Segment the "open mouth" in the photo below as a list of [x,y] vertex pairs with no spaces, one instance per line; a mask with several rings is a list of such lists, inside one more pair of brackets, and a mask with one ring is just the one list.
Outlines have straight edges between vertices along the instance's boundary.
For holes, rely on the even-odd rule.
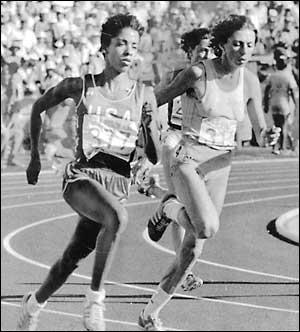
[[121,59],[121,64],[124,66],[130,66],[132,62],[131,60],[127,59]]

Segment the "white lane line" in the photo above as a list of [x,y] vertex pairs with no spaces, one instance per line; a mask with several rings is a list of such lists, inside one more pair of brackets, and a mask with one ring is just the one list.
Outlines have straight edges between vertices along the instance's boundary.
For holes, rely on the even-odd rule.
[[[24,175],[26,171],[25,172],[25,168],[23,171],[9,172],[5,172],[1,173],[1,176],[5,177],[9,177],[16,176]],[[43,170],[39,173],[42,175],[45,174],[49,174],[54,175],[55,173],[55,171],[53,170]]]
[[289,186],[279,186],[271,187],[255,188],[251,188],[239,190],[230,190],[226,193],[229,194],[243,193],[252,192],[257,192],[273,190],[290,189],[294,188],[298,188],[300,187],[296,185],[293,185]]
[[55,191],[51,191],[35,192],[28,192],[20,194],[3,195],[0,197],[3,199],[11,198],[22,197],[39,195],[52,194],[61,194],[61,191],[57,191],[57,190]]
[[[42,205],[46,204],[46,205],[50,204],[61,203],[66,201],[63,199],[59,199],[57,200],[53,200],[43,201],[28,203],[19,204],[4,206],[1,207],[1,210],[5,210],[15,208],[26,207],[31,206]],[[125,204],[126,207],[141,205],[158,203],[161,200],[157,199],[151,199],[149,198],[148,200],[144,201],[129,203]]]
[[[18,208],[23,207],[34,206],[44,204],[52,204],[64,202],[63,198],[58,200],[55,200],[43,201],[26,203],[10,205],[5,206],[1,206],[1,210],[5,210],[13,208]],[[245,202],[241,204],[245,204],[253,202],[257,202],[267,200],[281,198],[296,197],[299,195],[295,194],[291,194],[293,195],[274,196],[268,197],[270,198],[252,199],[247,201],[243,201]],[[126,206],[134,206],[141,205],[149,203],[149,204],[153,204],[159,202],[159,200],[157,199],[151,199],[153,200],[147,199],[149,200],[139,202],[135,202],[126,204]],[[240,193],[250,191],[247,189],[245,190],[241,190]],[[229,191],[228,190],[227,194],[231,194],[233,192]],[[264,189],[268,190],[268,187]],[[239,201],[237,205],[240,205]],[[238,192],[239,191],[235,191],[234,193]],[[255,191],[257,190],[252,190]]]
[[[261,164],[265,164],[272,163],[270,164],[285,163],[290,162],[299,163],[299,162],[298,158],[277,158],[279,159],[273,158],[275,159],[272,158],[268,159],[255,159],[237,160],[233,160],[232,163],[234,165]],[[23,171],[9,172],[3,172],[2,171],[1,176],[6,177],[22,175],[24,175],[25,171],[25,168]],[[56,171],[48,169],[50,170],[43,170],[39,173],[41,174],[55,174],[55,172]],[[154,166],[155,169],[159,169],[162,168],[162,164],[158,164],[160,165]]]
[[[267,174],[268,175],[289,174],[293,172],[297,175],[298,175],[298,168],[290,169],[292,168],[288,168],[284,169],[280,168],[277,170],[273,170],[275,169],[270,170],[266,169],[261,170],[260,168],[259,170],[251,169],[246,171],[241,169],[236,170],[232,170],[230,174],[232,178],[232,176],[239,176],[244,177],[248,175],[254,176],[255,175],[261,175],[263,176]],[[39,183],[48,183],[53,182],[53,180],[61,181],[61,176],[55,175],[54,176],[48,177],[40,177],[39,179]],[[24,186],[28,185],[27,182],[26,176],[23,177],[25,178],[20,179],[17,181],[2,181],[2,185],[24,184]],[[164,173],[163,170],[159,170],[159,173],[162,174]],[[16,179],[11,179],[14,180]]]
[[[12,238],[19,233],[30,228],[49,222],[56,221],[60,219],[64,219],[69,217],[76,216],[75,212],[70,214],[68,214],[41,220],[19,228],[8,234],[3,240],[3,245],[6,251],[10,253],[13,256],[27,263],[46,269],[50,269],[50,266],[47,265],[28,258],[20,254],[13,249],[10,244]],[[216,299],[210,299],[202,297],[190,296],[175,293],[174,296],[185,297],[183,298],[199,299],[205,301],[212,302],[216,302],[226,304],[241,306],[274,311],[286,312],[295,313],[299,312],[291,309],[279,308],[264,306],[255,305],[237,302],[232,301],[228,301]],[[123,287],[137,289],[152,292],[156,292],[153,289],[139,286],[130,285],[126,285],[118,282],[106,281],[106,282]],[[233,267],[229,266],[223,265],[222,266],[217,263],[202,260],[202,263],[211,264],[216,264],[216,266],[223,267],[230,269]],[[90,280],[91,278],[87,276],[76,273],[72,273],[73,276]],[[279,278],[291,280],[292,277],[276,276]],[[297,280],[299,279],[293,278],[292,280]],[[243,272],[247,272],[246,268]],[[251,273],[255,273],[255,271],[251,271]],[[262,272],[258,272],[259,275]]]
[[261,173],[253,175],[254,174],[244,174],[240,176],[230,176],[230,180],[246,180],[244,179],[258,180],[262,179],[262,180],[266,179],[267,176],[268,178],[268,180],[275,180],[279,177],[281,178],[296,179],[298,178],[298,174],[292,174],[292,172],[287,172],[289,173],[284,173],[288,175],[289,176],[285,176],[281,174],[269,174],[271,173],[261,174]]
[[[283,169],[284,168],[272,169],[254,169],[252,168],[247,170],[243,169],[237,169],[231,170],[230,174],[231,176],[260,175],[266,175],[289,174],[293,171],[297,176],[300,168],[289,168],[291,167]],[[10,184],[22,184],[27,185],[27,180],[25,175],[24,173],[24,177],[20,179],[16,180],[15,178],[10,179],[9,177],[6,182],[3,178],[1,183],[5,185]],[[39,177],[39,183],[44,182],[50,182],[54,180],[60,181],[62,179],[62,175],[55,175],[55,174],[52,176],[45,176]],[[158,169],[157,172],[161,174],[165,173],[164,172],[163,169]],[[153,173],[155,173],[155,169],[153,169]]]
[[241,182],[239,181],[235,182],[231,182],[231,178],[228,184],[228,186],[246,185],[253,184],[260,184],[275,183],[279,183],[292,182],[294,183],[299,181],[299,179],[294,177],[292,178],[287,178],[275,180],[267,180],[257,181],[257,180]]
[[[240,190],[232,190],[227,192],[227,194],[240,193],[247,192],[251,192],[271,190],[286,189],[292,188],[296,188],[300,187],[296,185],[293,185],[289,186],[279,186],[273,187],[255,188],[251,188]],[[3,199],[21,197],[40,195],[49,194],[61,194],[61,191],[46,191],[44,192],[35,192],[31,193],[31,192],[13,195],[7,195],[0,197]],[[135,197],[133,196],[141,197],[141,194],[134,191],[133,193],[132,191],[130,198]]]
[[[241,268],[229,265],[217,263],[201,259],[197,259],[197,261],[205,264],[222,268],[252,274],[270,277],[280,279],[285,279],[298,282],[300,280],[297,278],[280,275],[273,274],[262,272],[257,271],[249,269]],[[145,241],[151,246],[163,252],[173,255],[176,253],[172,250],[168,249],[164,247],[158,243],[151,240],[148,235],[147,228],[143,231],[142,235]]]
[[[71,313],[61,311],[45,309],[42,309],[41,312],[66,316],[82,319],[82,315]],[[136,323],[126,321],[114,320],[105,318],[104,320],[107,322],[115,324],[127,325],[131,326],[138,327],[138,324]],[[4,301],[1,301],[1,304],[9,306],[17,307],[21,307],[21,305]],[[167,330],[178,331],[185,331],[183,330],[166,327],[169,329]]]
[[[61,190],[57,190],[55,191],[42,191],[26,192],[21,194],[17,194],[1,195],[1,197],[2,199],[11,198],[31,196],[41,195],[50,194],[62,194],[62,192]],[[131,191],[130,194],[130,198],[134,197],[135,196],[141,197],[142,195],[136,191],[136,189],[133,190],[135,191]]]
[[[5,181],[7,182],[2,181],[2,186],[7,185],[7,186],[12,185],[21,185],[28,186],[27,180],[24,176],[24,179],[17,181]],[[60,181],[61,183],[61,178],[59,177],[53,177],[49,178],[45,178],[39,179],[39,184],[53,183],[55,181]]]
[[65,202],[63,199],[58,199],[60,200],[54,200],[44,201],[32,203],[27,203],[19,204],[4,206],[1,207],[1,210],[5,210],[15,208],[25,207],[38,205],[41,204],[45,205],[58,203]]
[[288,198],[297,197],[300,195],[296,194],[292,194],[288,195],[284,195],[267,197],[257,199],[253,199],[236,202],[228,203],[224,204],[224,207],[232,206],[236,206],[246,204],[259,203],[261,202],[274,200],[279,199]]
[[[27,189],[31,188],[34,189],[38,187],[36,187],[32,185],[27,184],[27,183],[23,185],[25,186],[12,186],[4,189],[3,190],[1,186],[1,193],[2,193],[9,190],[17,190],[26,188]],[[55,184],[42,185],[44,184],[39,185],[38,188],[43,188],[56,187],[61,187],[61,183],[53,183]]]
[[[279,179],[271,180],[269,179],[258,181],[254,179],[249,181],[244,182],[236,181],[240,179],[243,180],[248,177],[245,175],[244,177],[238,178],[234,178],[230,177],[229,181],[229,185],[241,185],[255,183],[260,183],[258,184],[265,183],[281,183],[286,181],[289,182],[293,181],[294,182],[299,181],[299,180],[296,176],[290,177],[284,177],[283,179]],[[31,186],[31,187],[27,184],[23,186],[12,187],[4,188],[1,187],[1,195],[8,193],[12,190],[27,189],[31,188],[33,193],[37,189],[41,188],[45,188],[56,187],[60,188],[61,187],[61,183],[57,183],[53,184],[45,185]],[[164,179],[163,181],[162,179],[161,184],[165,183]],[[237,182],[232,182],[233,180]]]

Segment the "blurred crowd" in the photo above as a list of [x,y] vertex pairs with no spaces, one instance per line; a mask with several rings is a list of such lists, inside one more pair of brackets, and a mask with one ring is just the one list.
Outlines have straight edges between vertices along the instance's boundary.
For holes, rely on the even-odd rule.
[[[276,69],[274,61],[274,50],[279,47],[283,51],[295,80],[299,85],[298,63],[299,41],[299,1],[1,1],[1,160],[6,160],[6,164],[18,164],[18,155],[29,147],[28,129],[31,106],[34,100],[50,87],[56,84],[64,77],[81,76],[87,73],[97,74],[102,71],[105,65],[104,57],[100,51],[100,43],[101,25],[113,14],[130,12],[136,16],[145,28],[140,45],[140,59],[137,59],[136,68],[132,68],[132,73],[138,75],[147,84],[154,86],[159,83],[164,74],[173,69],[180,62],[186,62],[186,56],[180,46],[180,37],[183,33],[199,27],[211,27],[216,21],[230,13],[243,14],[251,18],[257,29],[257,42],[254,56],[249,68],[257,73],[263,87],[268,75]],[[54,117],[54,110],[47,112],[44,125],[45,133],[49,132],[49,126],[59,126],[61,121]],[[72,121],[74,106],[70,101],[61,105],[64,121]],[[46,142],[49,137],[44,133],[43,138]],[[243,141],[251,141],[249,137]]]

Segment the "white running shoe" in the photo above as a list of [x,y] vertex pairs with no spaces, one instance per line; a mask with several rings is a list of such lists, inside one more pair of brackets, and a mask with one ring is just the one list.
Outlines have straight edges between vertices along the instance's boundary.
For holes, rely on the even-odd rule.
[[203,280],[200,278],[196,276],[191,272],[186,276],[186,277],[181,286],[181,288],[185,291],[190,291],[200,287],[203,285]]
[[18,319],[17,327],[17,331],[36,331],[38,321],[38,317],[42,308],[45,307],[46,303],[40,304],[37,301],[33,292],[31,292],[23,296],[21,310]]
[[144,330],[147,331],[166,331],[164,328],[160,319],[152,317],[152,316],[145,317],[144,314],[144,309],[140,314],[138,321],[138,326]]
[[91,290],[89,290],[86,296],[86,301],[84,307],[83,324],[87,331],[105,331],[105,323],[104,314],[105,308],[104,301],[105,293],[104,291],[100,292],[96,292]]

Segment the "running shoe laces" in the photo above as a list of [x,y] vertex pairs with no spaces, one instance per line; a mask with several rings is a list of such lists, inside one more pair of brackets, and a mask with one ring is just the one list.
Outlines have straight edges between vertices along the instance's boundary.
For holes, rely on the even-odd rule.
[[156,242],[161,238],[165,231],[167,227],[172,221],[173,220],[169,218],[165,215],[164,211],[164,207],[168,201],[169,199],[173,199],[177,197],[176,196],[171,194],[165,197],[162,201],[157,210],[154,214],[149,220],[148,223],[148,232],[149,236],[152,240]]

